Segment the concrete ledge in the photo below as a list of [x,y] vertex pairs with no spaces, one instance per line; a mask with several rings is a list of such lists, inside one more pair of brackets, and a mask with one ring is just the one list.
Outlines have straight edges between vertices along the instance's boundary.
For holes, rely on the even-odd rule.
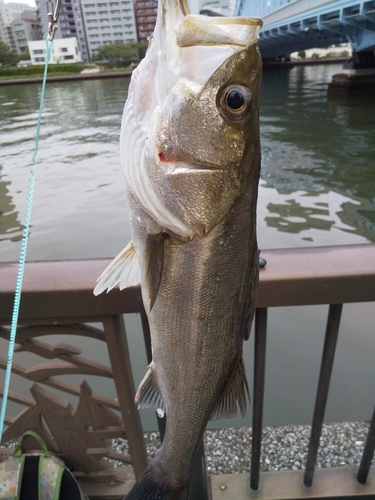
[[[49,83],[66,81],[85,80],[100,79],[113,78],[130,77],[133,71],[123,71],[121,72],[103,72],[93,73],[75,74],[57,75],[53,75],[47,76],[47,82]],[[24,77],[18,78],[0,79],[0,86],[13,85],[19,84],[42,83],[44,77],[40,76],[35,76],[37,77],[23,78]]]
[[249,483],[249,474],[238,474],[216,475],[210,477],[211,491],[211,500],[247,500],[252,499],[263,500],[289,500],[311,498],[338,498],[359,497],[375,494],[375,468],[371,468],[367,483],[363,485],[356,481],[357,467],[342,467],[344,468],[321,469],[316,470],[313,486],[309,489],[303,485],[303,470],[292,471],[266,472],[260,474],[260,488],[256,491],[250,490]]
[[333,75],[332,80],[328,86],[328,91],[330,95],[335,94],[343,95],[348,94],[352,95],[375,94],[375,67],[374,69],[360,70],[343,70],[342,73]]

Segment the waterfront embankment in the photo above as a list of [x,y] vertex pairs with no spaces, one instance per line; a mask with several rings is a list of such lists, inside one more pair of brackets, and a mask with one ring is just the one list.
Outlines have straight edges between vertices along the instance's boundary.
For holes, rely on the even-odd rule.
[[[83,80],[91,80],[113,78],[130,77],[132,73],[131,69],[124,71],[107,71],[91,73],[75,74],[67,74],[51,75],[47,76],[47,83],[60,82]],[[42,76],[36,76],[34,77],[4,78],[0,79],[0,85],[8,85],[27,84],[40,83],[44,80]]]

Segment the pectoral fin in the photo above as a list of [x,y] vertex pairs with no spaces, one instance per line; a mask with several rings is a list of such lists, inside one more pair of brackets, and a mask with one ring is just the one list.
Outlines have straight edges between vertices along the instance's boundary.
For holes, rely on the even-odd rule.
[[136,285],[140,283],[140,275],[138,259],[132,242],[130,242],[113,260],[100,276],[97,281],[97,284],[94,290],[94,295],[98,295],[107,289],[107,293],[118,284],[121,290],[130,286]]
[[150,311],[152,310],[158,293],[163,270],[164,256],[164,244],[165,236],[162,232],[157,234],[148,234],[146,241],[146,251],[145,276],[147,288],[149,293],[150,305]]
[[210,418],[211,420],[215,420],[223,418],[234,418],[237,414],[237,402],[243,417],[246,412],[246,394],[250,400],[248,385],[246,377],[245,370],[242,358],[241,358],[224,392]]

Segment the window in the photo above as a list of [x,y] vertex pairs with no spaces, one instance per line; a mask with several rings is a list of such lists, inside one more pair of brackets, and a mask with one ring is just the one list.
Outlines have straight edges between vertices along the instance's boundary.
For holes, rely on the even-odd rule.
[[43,63],[45,62],[45,58],[43,57],[36,57],[35,60],[35,62],[39,62]]
[[67,55],[66,57],[65,55],[63,59],[66,60],[73,60],[74,58],[74,56],[72,55]]
[[34,55],[41,54],[45,53],[44,52],[44,50],[40,49],[36,49],[38,50],[34,50],[32,51]]
[[68,48],[64,47],[63,47],[58,50],[62,53],[67,53],[68,52]]

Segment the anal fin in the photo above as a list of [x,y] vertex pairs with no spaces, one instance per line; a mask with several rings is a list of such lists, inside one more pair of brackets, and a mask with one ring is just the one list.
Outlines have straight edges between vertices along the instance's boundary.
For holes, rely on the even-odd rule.
[[234,418],[237,414],[237,402],[243,417],[246,412],[246,395],[250,399],[249,391],[243,361],[243,359],[241,358],[228,383],[224,392],[218,402],[210,418],[211,420],[215,420],[223,418]]
[[138,408],[151,408],[165,412],[166,410],[164,401],[156,380],[155,372],[153,362],[149,366],[148,370],[139,387],[135,397],[135,401],[138,405]]

